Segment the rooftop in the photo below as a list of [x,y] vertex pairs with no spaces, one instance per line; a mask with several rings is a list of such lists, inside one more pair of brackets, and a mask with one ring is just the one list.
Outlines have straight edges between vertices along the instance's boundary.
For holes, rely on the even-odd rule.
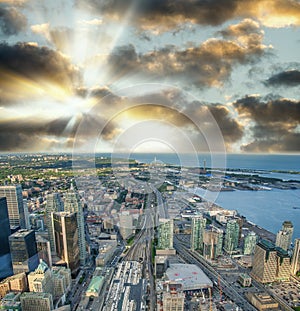
[[182,283],[184,291],[185,290],[196,290],[198,289],[211,287],[213,286],[212,282],[205,274],[200,268],[195,265],[191,264],[171,264],[169,268],[167,269],[166,273],[167,277],[170,281],[174,281]]
[[104,277],[100,276],[94,276],[91,281],[87,290],[87,293],[98,293],[102,286],[104,281]]

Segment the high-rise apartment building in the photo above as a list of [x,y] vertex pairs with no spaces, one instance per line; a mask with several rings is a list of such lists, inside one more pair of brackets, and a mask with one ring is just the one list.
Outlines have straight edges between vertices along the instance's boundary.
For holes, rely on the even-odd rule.
[[0,197],[6,197],[7,202],[9,219],[11,227],[20,226],[20,228],[26,228],[24,210],[22,193],[22,189],[21,185],[18,185],[14,186],[0,186]]
[[291,265],[291,273],[292,275],[296,275],[296,273],[300,271],[300,238],[296,239],[295,240],[294,245],[292,258]]
[[279,230],[276,236],[276,245],[284,250],[288,250],[290,248],[292,240],[293,232],[293,226],[292,222],[288,221],[284,221],[282,225],[282,226],[281,230]]
[[222,255],[223,235],[223,231],[217,228],[213,227],[208,230],[204,230],[203,241],[203,253],[202,255],[207,259],[212,260],[216,260],[218,257]]
[[74,191],[72,187],[71,188],[67,194],[66,192],[64,203],[64,210],[65,212],[76,213],[77,218],[78,234],[78,240],[80,259],[80,265],[84,265],[86,261],[86,247],[85,230],[84,215],[82,206],[78,193]]
[[158,236],[158,243],[157,248],[160,249],[164,250],[173,249],[173,219],[159,219]]
[[244,242],[243,253],[245,255],[249,255],[253,254],[256,246],[258,237],[257,236],[253,231],[252,231],[248,233],[248,235],[244,238]]
[[57,255],[66,263],[67,267],[71,269],[72,273],[76,273],[80,266],[79,253],[78,232],[77,217],[76,213],[60,212],[52,213],[53,226],[54,232],[55,242]]
[[290,273],[290,259],[287,252],[282,249],[277,247],[272,243],[266,240],[261,240],[256,246],[254,253],[253,266],[251,274],[253,278],[262,283],[270,283],[279,280],[288,280]]
[[5,197],[0,197],[0,246],[1,244],[0,251],[0,279],[2,279],[8,276],[13,274],[11,259],[9,243],[9,237],[11,233],[9,220],[7,202]]
[[49,193],[51,194],[47,194],[46,201],[46,206],[45,210],[46,214],[45,221],[47,227],[48,233],[48,239],[49,237],[51,251],[54,252],[55,250],[54,236],[52,224],[52,218],[51,214],[55,212],[59,212],[63,211],[63,202],[60,197],[59,193]]
[[224,250],[229,254],[231,254],[237,249],[238,245],[239,237],[239,233],[240,227],[238,222],[234,219],[227,221],[226,229],[224,245]]
[[13,270],[15,274],[23,272],[30,272],[34,270],[38,266],[39,262],[35,234],[34,230],[27,230],[23,229],[16,232],[9,237],[9,241],[11,253],[12,262]]
[[201,215],[199,215],[192,218],[191,231],[192,229],[191,236],[191,249],[194,251],[199,251],[202,255],[203,251],[203,238],[206,225],[206,218],[205,218]]
[[48,293],[32,292],[26,292],[21,294],[20,298],[22,309],[22,311],[49,311],[53,310],[53,302],[52,295]]
[[33,272],[29,273],[28,277],[29,291],[32,292],[42,292],[49,293],[53,295],[53,284],[52,273],[46,263],[41,260],[40,263],[37,268]]

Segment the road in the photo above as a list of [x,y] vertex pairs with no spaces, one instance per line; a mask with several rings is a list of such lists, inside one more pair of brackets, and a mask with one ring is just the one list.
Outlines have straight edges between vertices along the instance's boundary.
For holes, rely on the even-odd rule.
[[186,261],[190,263],[195,264],[200,267],[215,284],[218,284],[218,279],[221,286],[224,294],[237,304],[241,308],[246,311],[256,311],[257,309],[252,306],[243,296],[238,293],[234,287],[233,287],[208,263],[201,256],[187,248],[186,245],[174,236],[174,247],[179,255]]

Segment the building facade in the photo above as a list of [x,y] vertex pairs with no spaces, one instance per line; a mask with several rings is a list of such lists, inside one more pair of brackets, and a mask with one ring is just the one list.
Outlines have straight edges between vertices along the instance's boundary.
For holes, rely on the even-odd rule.
[[222,255],[223,235],[223,231],[217,228],[211,228],[210,230],[206,230],[204,231],[203,240],[203,251],[202,255],[207,259],[211,260],[215,260],[220,256]]
[[60,212],[52,213],[52,217],[54,233],[55,240],[56,250],[57,255],[64,261],[69,269],[71,269],[72,273],[76,273],[79,268],[80,264],[79,253],[78,232],[77,217],[76,213]]
[[251,231],[244,239],[244,243],[243,252],[244,255],[252,255],[254,252],[257,242],[258,237],[257,236],[254,232]]
[[7,202],[5,197],[0,197],[0,229],[1,227],[0,234],[0,246],[1,244],[0,251],[0,279],[2,279],[8,276],[13,274],[11,258],[10,252],[9,241],[9,237],[11,233],[8,212]]
[[63,211],[63,202],[60,197],[59,193],[49,193],[51,194],[47,194],[46,201],[46,206],[45,210],[46,214],[45,221],[48,232],[48,239],[49,237],[51,251],[54,252],[55,250],[54,234],[53,229],[52,222],[52,218],[51,214],[55,212],[58,212]]
[[192,218],[191,230],[191,250],[195,251],[199,251],[202,255],[203,251],[203,239],[204,233],[206,226],[206,218],[205,218],[201,215],[200,215]]
[[173,219],[159,219],[158,236],[158,241],[157,248],[160,249],[164,250],[173,249]]
[[34,270],[38,266],[39,262],[35,234],[34,230],[27,230],[23,229],[16,232],[9,237],[9,241],[11,253],[12,263],[14,274],[25,272],[30,272]]
[[30,292],[26,292],[21,294],[20,298],[22,309],[22,311],[49,311],[53,310],[53,302],[52,295],[48,293]]
[[6,197],[7,202],[9,219],[11,228],[16,226],[25,229],[26,227],[24,210],[22,193],[22,189],[21,185],[17,185],[15,186],[0,186],[0,197]]
[[272,243],[266,240],[261,240],[256,246],[254,253],[253,263],[253,267],[251,272],[251,276],[256,280],[262,283],[270,283],[279,280],[288,280],[290,275],[290,259],[287,252],[282,249],[277,247]]
[[279,230],[276,236],[276,246],[282,248],[282,249],[287,251],[290,248],[292,240],[293,232],[293,226],[292,222],[288,221],[284,221],[282,225],[282,226],[281,230]]
[[292,275],[296,275],[300,270],[300,238],[296,239],[295,240],[294,245],[292,258],[291,265],[291,273]]
[[76,213],[77,218],[78,234],[78,242],[80,258],[80,265],[84,265],[86,261],[86,249],[85,228],[84,215],[82,206],[78,193],[76,192],[71,188],[66,194],[64,200],[64,210],[65,212]]
[[229,254],[231,254],[236,250],[238,246],[239,236],[240,227],[238,222],[234,219],[227,221],[226,229],[224,245],[224,250]]
[[46,263],[41,260],[39,265],[38,266],[35,271],[29,273],[28,278],[29,291],[32,292],[42,292],[49,293],[53,295],[53,283],[51,270],[49,268]]

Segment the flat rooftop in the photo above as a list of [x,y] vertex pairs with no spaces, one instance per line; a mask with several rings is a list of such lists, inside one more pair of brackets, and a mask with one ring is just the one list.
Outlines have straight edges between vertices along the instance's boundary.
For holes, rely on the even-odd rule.
[[179,283],[182,283],[184,291],[189,290],[196,290],[206,288],[213,287],[213,283],[199,267],[195,265],[191,264],[170,264],[170,266],[166,272],[167,278],[171,281],[175,281]]

